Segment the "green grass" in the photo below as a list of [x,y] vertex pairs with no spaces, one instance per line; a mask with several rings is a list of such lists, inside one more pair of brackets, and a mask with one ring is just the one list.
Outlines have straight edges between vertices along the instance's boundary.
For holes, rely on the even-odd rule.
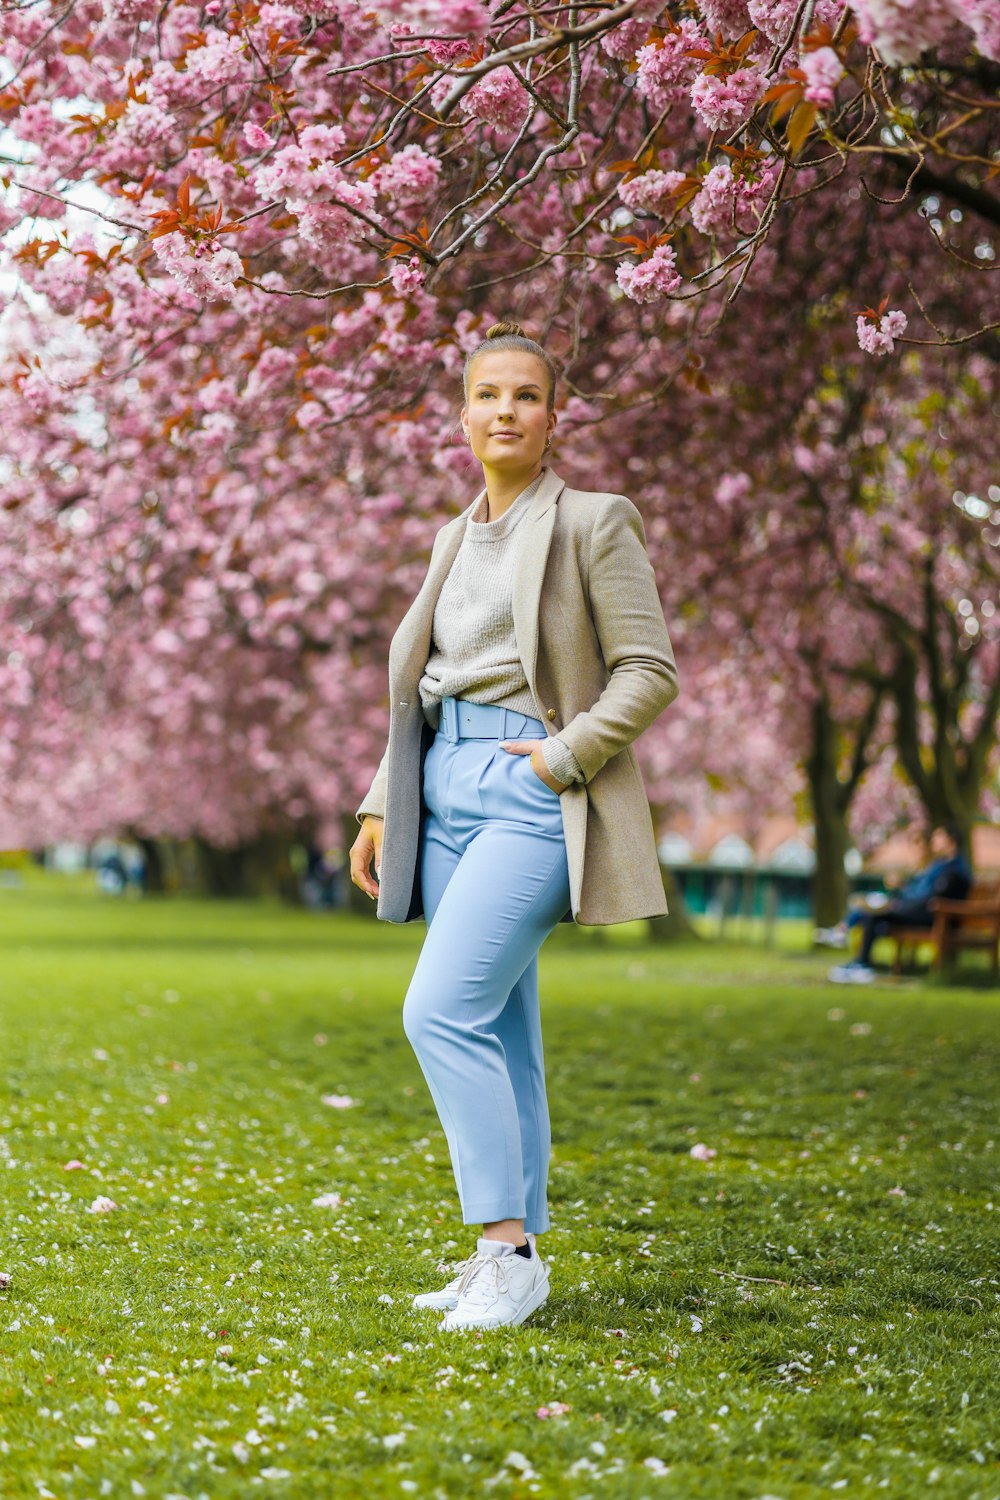
[[[554,1151],[550,1179],[550,1300],[521,1328],[452,1335],[408,1301],[473,1249],[476,1227],[462,1225],[446,1144],[399,1015],[424,929],[240,903],[126,902],[97,897],[88,878],[31,876],[23,889],[0,889],[3,1097],[0,1101],[1,1269],[12,1277],[0,1296],[0,1497],[69,1497],[454,1496],[788,1500],[834,1494],[997,1500],[999,1193],[996,1170],[997,992],[911,977],[850,988],[825,981],[835,954],[734,944],[643,947],[639,929],[556,929],[543,950],[541,972]],[[350,1094],[353,1108],[324,1106],[324,1093]],[[107,1215],[87,1211],[98,1194],[118,1203]],[[312,1206],[324,1192],[341,1193],[340,1209]],[[708,1163],[689,1156],[696,1141],[718,1152]],[[571,1410],[542,1420],[535,1411],[556,1401]]]

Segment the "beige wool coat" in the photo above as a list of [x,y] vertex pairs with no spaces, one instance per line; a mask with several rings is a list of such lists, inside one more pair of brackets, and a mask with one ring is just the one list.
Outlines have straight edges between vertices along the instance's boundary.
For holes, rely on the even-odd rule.
[[[514,633],[525,675],[549,734],[557,733],[570,746],[586,778],[560,793],[572,906],[562,920],[592,925],[609,925],[667,913],[649,804],[632,743],[678,695],[678,675],[639,510],[625,495],[573,489],[548,467],[519,528],[512,603]],[[435,603],[464,535],[466,521],[486,492],[481,489],[472,503],[437,532],[424,582],[391,639],[388,655],[390,722],[387,750],[355,818],[374,813],[384,819],[377,917],[402,924],[424,917],[419,876],[423,814],[422,777],[424,756],[435,735],[423,712],[418,687],[430,651]]]

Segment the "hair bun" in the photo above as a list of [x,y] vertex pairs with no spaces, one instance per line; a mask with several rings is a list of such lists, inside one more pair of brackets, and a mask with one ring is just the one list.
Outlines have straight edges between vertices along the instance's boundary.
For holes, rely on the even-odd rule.
[[521,325],[515,322],[500,322],[491,326],[486,333],[486,339],[490,340],[506,336],[527,337]]

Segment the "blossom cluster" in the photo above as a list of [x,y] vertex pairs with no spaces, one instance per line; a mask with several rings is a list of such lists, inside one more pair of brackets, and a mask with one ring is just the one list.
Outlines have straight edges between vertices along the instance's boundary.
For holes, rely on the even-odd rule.
[[691,102],[697,114],[710,130],[728,133],[745,121],[752,113],[768,86],[767,76],[756,68],[744,67],[723,76],[706,73],[699,73],[691,89]]
[[363,9],[374,14],[383,25],[391,27],[395,35],[405,35],[409,33],[481,34],[488,28],[491,18],[489,7],[483,0],[370,0],[366,0]]
[[442,171],[441,161],[416,144],[410,144],[400,149],[386,162],[376,169],[368,180],[377,193],[386,198],[394,208],[403,208],[424,203],[436,191]]
[[244,271],[242,260],[235,250],[223,246],[217,241],[206,241],[193,245],[180,231],[156,237],[152,243],[157,259],[188,293],[208,301],[229,300],[233,294],[235,283]]
[[[514,131],[520,127],[531,105],[530,95],[510,67],[501,66],[488,73],[470,88],[460,101],[460,107],[467,114],[504,131]],[[453,80],[447,79],[445,92],[451,89]]]
[[699,74],[699,60],[686,54],[692,49],[705,46],[708,39],[698,22],[690,18],[684,18],[676,30],[641,47],[636,54],[638,69],[635,86],[638,93],[654,110],[661,111],[669,104],[684,101],[689,95],[692,86]]
[[840,57],[832,47],[819,47],[806,52],[799,63],[805,78],[804,98],[823,108],[829,108],[834,102],[835,87],[844,75],[844,69]]
[[733,173],[727,162],[713,167],[704,178],[700,189],[691,206],[691,220],[695,227],[703,233],[713,235],[751,232],[759,221],[760,213],[773,185],[776,169],[770,166],[754,180]]
[[616,280],[618,285],[629,298],[641,303],[654,301],[671,294],[681,285],[681,277],[676,268],[674,252],[671,246],[661,244],[656,247],[650,256],[633,265],[622,263],[616,269]]
[[905,333],[908,321],[904,312],[897,310],[887,311],[876,323],[864,314],[860,314],[857,319],[856,327],[859,346],[868,353],[880,356],[894,352],[894,339],[899,338]]
[[924,0],[918,5],[909,0],[854,0],[852,8],[857,19],[861,40],[876,48],[884,61],[892,65],[915,62],[923,52],[945,42],[958,26],[966,26],[973,32],[979,53],[995,61],[1000,61],[1000,7],[995,0]]
[[675,208],[674,198],[678,189],[688,178],[682,171],[653,169],[624,181],[619,188],[619,195],[625,205],[634,211],[656,214],[666,218]]
[[253,185],[262,198],[283,198],[288,209],[298,216],[299,231],[304,241],[316,250],[336,252],[347,242],[360,238],[369,228],[365,220],[379,222],[381,217],[376,208],[376,190],[370,181],[349,179],[334,159],[334,153],[342,149],[347,135],[340,125],[311,125],[299,132],[299,142],[279,149],[253,171]]

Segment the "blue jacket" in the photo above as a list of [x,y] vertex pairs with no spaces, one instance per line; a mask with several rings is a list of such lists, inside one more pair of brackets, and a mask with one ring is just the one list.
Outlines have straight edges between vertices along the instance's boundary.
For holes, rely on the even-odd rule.
[[966,898],[972,882],[971,868],[961,853],[952,858],[936,860],[905,882],[899,889],[896,896],[909,902],[925,904],[933,897],[962,900]]

